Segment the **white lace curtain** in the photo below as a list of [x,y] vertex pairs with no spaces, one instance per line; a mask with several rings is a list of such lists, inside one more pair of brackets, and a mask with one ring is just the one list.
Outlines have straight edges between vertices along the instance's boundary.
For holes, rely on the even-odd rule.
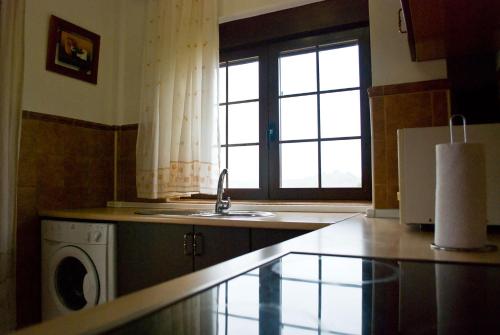
[[137,164],[136,182],[139,198],[163,198],[182,194],[203,193],[215,194],[219,164],[217,86],[218,60],[219,47],[218,32],[217,0],[148,0],[146,36],[143,63],[143,73],[140,118],[136,152]]
[[24,36],[24,0],[0,0],[0,162],[0,295],[0,334],[6,333],[14,329],[16,324],[15,281],[16,203],[16,183],[21,111],[23,68],[24,58],[23,52]]

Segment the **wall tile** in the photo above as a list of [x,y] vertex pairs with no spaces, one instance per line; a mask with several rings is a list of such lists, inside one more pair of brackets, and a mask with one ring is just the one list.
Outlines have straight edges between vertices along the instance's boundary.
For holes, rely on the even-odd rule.
[[448,118],[448,90],[444,89],[445,82],[427,82],[397,85],[391,85],[388,90],[383,87],[373,88],[370,103],[372,119],[372,143],[374,184],[373,199],[374,207],[378,209],[385,209],[398,208],[399,204],[397,199],[398,183],[397,131],[402,128],[425,127],[445,125]]
[[18,193],[17,260],[18,274],[17,278],[18,322],[20,328],[40,321],[40,261],[41,245],[40,224],[37,213],[39,209],[53,209],[99,207],[105,206],[106,202],[113,199],[114,175],[114,128],[38,114],[25,113],[22,122],[18,181]]

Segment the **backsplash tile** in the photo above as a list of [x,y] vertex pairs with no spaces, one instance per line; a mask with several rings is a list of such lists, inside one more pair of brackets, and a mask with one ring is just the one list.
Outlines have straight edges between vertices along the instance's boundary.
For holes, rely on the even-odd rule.
[[17,238],[17,300],[18,326],[23,327],[40,321],[40,288],[39,284],[40,272],[40,223],[37,212],[41,209],[84,208],[105,206],[106,202],[113,199],[114,127],[30,112],[24,112],[22,122],[18,179]]
[[449,112],[448,96],[449,92],[446,80],[433,81],[375,87],[369,89],[372,126],[372,155],[373,159],[372,170],[374,186],[373,199],[373,204],[376,209],[389,209],[400,208],[397,198],[398,186],[397,129],[418,127],[441,126],[447,124]]

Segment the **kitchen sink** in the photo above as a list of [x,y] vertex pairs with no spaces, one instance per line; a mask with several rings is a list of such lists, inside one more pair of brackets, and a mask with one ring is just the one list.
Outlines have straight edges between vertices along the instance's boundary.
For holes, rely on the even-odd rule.
[[133,213],[143,215],[176,215],[185,216],[208,217],[270,217],[275,215],[270,212],[259,211],[241,210],[233,210],[220,213],[210,212],[212,211],[186,210],[180,210],[146,209],[138,210]]
[[259,211],[239,210],[233,210],[229,211],[220,213],[210,212],[201,212],[197,214],[192,215],[194,216],[209,217],[269,217],[274,216],[274,214],[270,212]]

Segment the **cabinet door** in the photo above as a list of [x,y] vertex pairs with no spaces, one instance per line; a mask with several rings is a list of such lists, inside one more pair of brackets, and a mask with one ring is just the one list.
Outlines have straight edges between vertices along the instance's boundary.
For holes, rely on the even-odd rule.
[[250,236],[248,228],[217,227],[199,226],[195,226],[195,251],[194,262],[195,270],[199,270],[224,261],[244,254],[250,252]]
[[254,251],[282,242],[301,235],[310,232],[305,230],[292,230],[270,229],[251,229],[251,250]]
[[117,241],[117,291],[119,296],[145,288],[191,272],[193,268],[192,255],[184,255],[184,235],[192,232],[194,226],[190,225],[160,224],[123,222],[118,224]]

